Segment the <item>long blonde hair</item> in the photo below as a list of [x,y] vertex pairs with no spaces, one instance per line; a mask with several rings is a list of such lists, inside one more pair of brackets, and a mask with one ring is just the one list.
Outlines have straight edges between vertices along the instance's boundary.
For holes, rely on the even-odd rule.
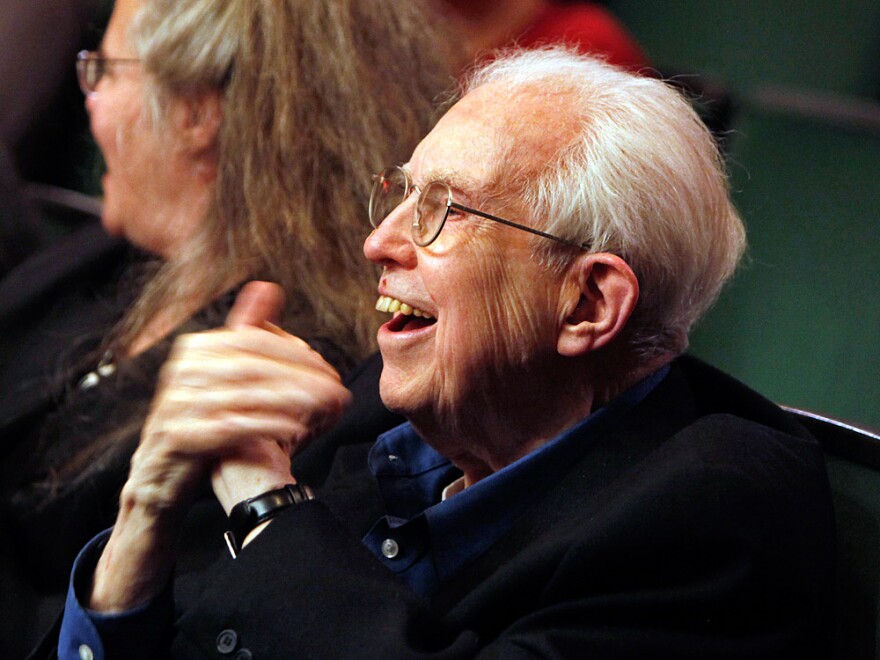
[[[443,52],[447,40],[437,34],[417,2],[393,0],[146,0],[131,24],[130,33],[147,76],[147,121],[161,136],[170,99],[210,92],[222,93],[223,117],[217,148],[219,165],[215,197],[197,235],[177,254],[143,272],[137,267],[123,279],[122,290],[138,289],[130,278],[146,277],[138,299],[103,346],[122,356],[159,315],[176,315],[187,332],[222,323],[231,279],[260,278],[277,281],[288,292],[287,325],[335,353],[327,358],[346,365],[372,348],[374,342],[376,275],[360,251],[368,227],[366,208],[371,173],[407,158],[418,140],[430,129],[433,97],[453,80]],[[75,521],[76,547],[109,522],[113,507],[93,506],[115,500],[148,409],[150,392],[166,351],[154,350],[126,362],[112,385],[97,389],[98,399],[71,385],[58,411],[44,418],[35,450],[10,503],[10,515],[25,526],[56,515]],[[73,356],[58,377],[67,383],[71,374],[94,365],[93,355]],[[187,321],[194,301],[206,309]]]
[[167,98],[221,89],[223,117],[217,148],[219,164],[215,198],[199,232],[179,255],[162,264],[120,326],[115,345],[126,347],[158,312],[196,301],[203,305],[223,292],[232,277],[261,278],[278,282],[287,292],[289,317],[296,318],[298,332],[321,335],[353,358],[373,350],[377,317],[372,308],[377,276],[360,252],[367,229],[365,205],[371,175],[387,164],[403,161],[432,124],[434,99],[453,79],[447,42],[419,2],[382,0],[146,0],[131,25],[131,36],[148,77],[147,100],[156,124],[161,125]]

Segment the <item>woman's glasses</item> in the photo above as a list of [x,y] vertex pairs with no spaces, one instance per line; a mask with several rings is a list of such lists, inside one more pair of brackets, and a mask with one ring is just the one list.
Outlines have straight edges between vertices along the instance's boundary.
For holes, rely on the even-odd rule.
[[76,67],[80,88],[86,96],[94,94],[98,85],[111,66],[119,64],[138,64],[141,60],[130,58],[107,58],[98,51],[90,51],[82,50],[77,55]]

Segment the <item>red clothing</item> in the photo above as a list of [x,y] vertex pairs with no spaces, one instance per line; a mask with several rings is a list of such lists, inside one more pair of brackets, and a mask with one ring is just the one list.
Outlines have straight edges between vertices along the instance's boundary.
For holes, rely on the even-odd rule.
[[590,3],[576,3],[574,4],[552,4],[540,14],[537,20],[516,40],[519,45],[526,47],[556,43],[566,43],[577,47],[580,52],[593,53],[603,57],[610,63],[636,71],[650,65],[641,47],[616,18],[602,6]]

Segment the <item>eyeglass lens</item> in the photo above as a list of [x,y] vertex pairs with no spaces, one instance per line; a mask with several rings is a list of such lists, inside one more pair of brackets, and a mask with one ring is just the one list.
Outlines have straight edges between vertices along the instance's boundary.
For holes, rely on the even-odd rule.
[[[445,184],[438,182],[431,182],[421,193],[413,214],[413,219],[411,227],[413,239],[419,246],[426,246],[435,240],[443,225],[446,215],[450,192]],[[369,213],[371,223],[375,228],[403,202],[410,189],[406,174],[399,168],[389,168],[375,178],[372,190]]]
[[408,192],[408,181],[403,171],[398,168],[390,168],[385,170],[375,178],[370,200],[369,217],[371,224],[376,228],[398,206],[404,201],[405,196]]
[[106,71],[105,60],[100,57],[85,56],[77,61],[77,65],[78,81],[83,92],[87,94],[93,93]]
[[450,192],[448,187],[440,182],[430,182],[422,192],[416,207],[412,231],[414,241],[421,246],[426,246],[434,241],[441,231],[447,215]]

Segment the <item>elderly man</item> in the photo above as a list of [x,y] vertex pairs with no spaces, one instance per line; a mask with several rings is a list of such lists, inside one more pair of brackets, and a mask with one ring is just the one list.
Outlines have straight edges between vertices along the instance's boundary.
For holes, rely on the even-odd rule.
[[[380,436],[340,444],[323,487],[311,491],[287,458],[338,416],[350,398],[333,371],[301,342],[267,323],[280,302],[269,284],[245,289],[223,330],[181,338],[170,358],[123,495],[116,527],[87,546],[75,569],[59,647],[61,657],[99,656],[246,657],[821,657],[828,648],[833,532],[827,482],[819,447],[776,406],[706,365],[684,356],[689,330],[714,300],[742,254],[744,237],[712,139],[684,100],[664,85],[558,49],[502,57],[481,71],[404,166],[386,169],[374,181],[366,256],[382,268],[377,307],[393,315],[379,330],[382,401],[410,421]],[[190,502],[208,479],[230,517],[227,538],[233,557],[172,580],[173,543]]]

